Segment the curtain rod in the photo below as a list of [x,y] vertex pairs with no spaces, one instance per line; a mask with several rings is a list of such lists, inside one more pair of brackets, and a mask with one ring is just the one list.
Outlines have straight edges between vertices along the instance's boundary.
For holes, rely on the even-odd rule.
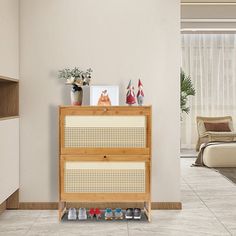
[[198,30],[207,31],[236,31],[236,28],[182,28],[181,31],[187,30],[190,31],[200,31]]
[[205,18],[207,19],[200,18],[202,19],[196,18],[184,18],[186,19],[181,19],[181,22],[184,23],[236,23],[236,18],[226,18],[228,19],[224,18],[222,19],[216,18],[207,18],[209,19]]
[[215,6],[214,5],[216,6],[219,5],[221,6],[226,5],[224,6],[230,5],[228,6],[232,5],[236,5],[236,1],[234,2],[181,2],[181,5],[186,6],[197,5],[201,6],[202,5],[206,6],[207,5],[213,6],[211,5]]
[[198,33],[209,33],[207,34],[213,33],[211,34],[218,33],[222,33],[220,34],[227,33],[225,34],[230,33],[236,33],[236,28],[183,28],[179,31],[181,31],[181,34],[186,33],[193,33],[191,34]]

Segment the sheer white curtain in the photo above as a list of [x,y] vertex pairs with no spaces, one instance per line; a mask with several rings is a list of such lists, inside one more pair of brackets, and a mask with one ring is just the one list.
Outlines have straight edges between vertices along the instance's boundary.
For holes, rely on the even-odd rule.
[[234,127],[236,130],[236,119],[236,34],[182,34],[182,67],[185,72],[190,75],[196,91],[196,95],[190,98],[190,113],[187,115],[183,115],[183,118],[181,126],[181,148],[191,148],[195,147],[197,137],[196,120],[196,116],[220,116],[229,115],[233,116],[234,123]]

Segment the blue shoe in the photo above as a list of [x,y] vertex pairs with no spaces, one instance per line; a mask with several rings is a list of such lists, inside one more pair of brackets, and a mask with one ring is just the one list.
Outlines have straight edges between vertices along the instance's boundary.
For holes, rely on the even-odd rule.
[[113,213],[111,208],[106,208],[105,213],[105,220],[112,220],[113,218]]
[[114,212],[115,218],[117,220],[122,220],[123,218],[123,213],[121,208],[116,208]]

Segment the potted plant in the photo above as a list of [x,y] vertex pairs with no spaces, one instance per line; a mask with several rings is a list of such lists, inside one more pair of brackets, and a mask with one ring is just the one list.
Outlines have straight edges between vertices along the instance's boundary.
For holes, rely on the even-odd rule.
[[59,73],[58,78],[67,80],[66,81],[67,86],[68,85],[72,85],[71,94],[71,104],[74,105],[82,105],[83,93],[83,87],[81,86],[88,86],[90,85],[92,69],[88,69],[85,71],[80,70],[78,67],[76,67],[72,69],[66,68],[62,70],[59,70]]
[[190,110],[190,108],[187,103],[188,101],[189,96],[194,96],[195,94],[195,90],[190,76],[185,74],[185,72],[181,69],[180,75],[181,89],[181,97],[180,95],[181,103],[181,113],[182,113],[186,112],[184,113],[188,114]]

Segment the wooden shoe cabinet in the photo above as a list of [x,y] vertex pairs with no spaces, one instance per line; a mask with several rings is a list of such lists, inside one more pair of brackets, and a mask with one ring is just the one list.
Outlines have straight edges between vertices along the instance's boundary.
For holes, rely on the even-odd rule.
[[60,140],[59,175],[59,219],[61,220],[66,211],[66,207],[67,203],[84,202],[133,202],[137,202],[144,203],[144,211],[149,221],[151,220],[151,106],[134,107],[124,106],[99,107],[97,106],[60,106],[59,111]]

